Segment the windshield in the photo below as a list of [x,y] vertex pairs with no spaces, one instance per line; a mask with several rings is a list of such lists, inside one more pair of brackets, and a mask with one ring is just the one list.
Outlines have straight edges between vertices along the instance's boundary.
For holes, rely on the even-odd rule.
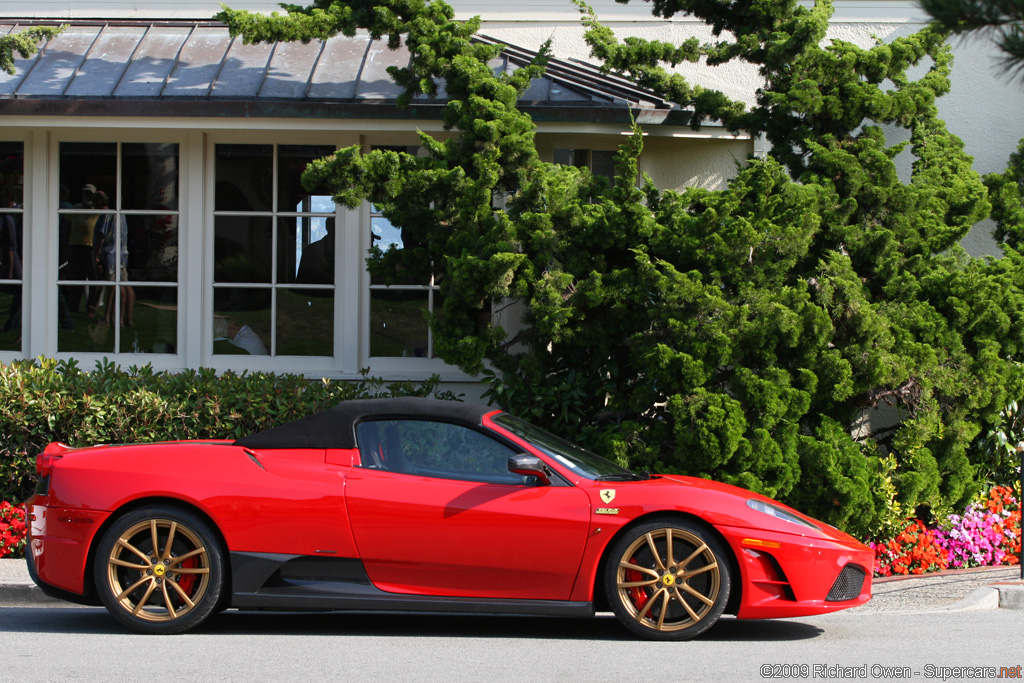
[[529,423],[505,412],[493,417],[494,422],[503,428],[520,437],[576,474],[589,479],[601,481],[633,481],[642,480],[646,478],[601,457]]

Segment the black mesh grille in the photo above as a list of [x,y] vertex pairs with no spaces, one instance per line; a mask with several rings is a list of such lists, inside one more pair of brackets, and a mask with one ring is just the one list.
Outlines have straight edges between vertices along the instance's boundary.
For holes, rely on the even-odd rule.
[[826,601],[833,602],[852,600],[859,596],[863,587],[866,573],[861,567],[850,564],[847,564],[842,570],[833,585],[826,598]]

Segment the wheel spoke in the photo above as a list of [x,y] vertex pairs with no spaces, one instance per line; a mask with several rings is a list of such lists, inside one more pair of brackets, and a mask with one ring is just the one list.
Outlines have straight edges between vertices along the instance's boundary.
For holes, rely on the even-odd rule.
[[699,615],[691,608],[677,588],[674,591],[674,595],[678,602],[681,604],[688,614],[693,622],[696,622],[700,620]]
[[151,566],[151,558],[141,551],[132,545],[124,538],[118,538],[117,545],[126,549],[135,554],[146,562],[146,567]]
[[666,528],[665,531],[666,546],[667,550],[666,555],[666,564],[670,567],[674,565],[674,561],[672,537],[672,528]]
[[151,581],[144,595],[137,603],[135,607],[132,611],[132,615],[137,615],[142,609],[150,597],[156,586],[155,581]]
[[175,568],[173,571],[174,574],[185,574],[200,575],[209,573],[209,568],[203,567],[198,567],[196,568]]
[[177,528],[177,522],[172,521],[170,526],[166,543],[163,553],[160,555],[160,559],[165,560],[170,558],[171,550]]
[[147,562],[147,564],[134,564],[128,561],[117,558],[110,558],[110,564],[131,569],[142,571],[149,569],[152,565]]
[[654,539],[651,533],[647,533],[645,536],[647,543],[654,557],[658,569],[664,570],[665,566],[662,561],[660,554],[655,544]]
[[169,580],[165,583],[169,583],[185,602],[189,608],[195,607],[195,604],[182,588],[173,580]]
[[185,554],[171,558],[171,563],[167,566],[174,567],[181,564],[182,562],[198,555],[204,554],[206,552],[205,547],[200,547]]
[[126,596],[147,582],[151,582],[154,580],[149,576],[144,576],[127,588],[122,591],[116,598],[119,601],[123,600]]
[[680,568],[685,568],[688,564],[705,551],[709,549],[706,544],[702,543],[700,547],[696,549],[693,553],[682,562],[679,565]]
[[681,571],[677,574],[677,578],[681,580],[688,579],[711,570],[719,569],[717,562],[713,562],[691,571]]
[[158,558],[159,556],[158,525],[156,518],[155,519],[150,520],[150,527],[153,557]]
[[637,615],[637,619],[642,621],[650,610],[658,596],[666,592],[664,588],[659,588],[647,601],[644,607]]
[[682,584],[681,588],[688,593],[704,603],[709,606],[713,606],[714,601],[708,597],[700,593],[687,584]]
[[637,565],[626,561],[620,561],[620,568],[623,568],[640,572],[648,575],[656,579],[660,579],[660,574],[655,570]]
[[165,604],[168,610],[169,615],[171,619],[177,618],[177,614],[172,603],[171,597],[168,593],[167,588],[167,581],[165,581],[161,586]]
[[646,587],[654,585],[659,582],[657,578],[653,578],[649,580],[630,582],[618,582],[616,586],[620,589],[640,587]]
[[663,590],[663,597],[661,609],[657,624],[657,629],[661,631],[664,627],[664,623],[669,607],[671,596],[668,590]]

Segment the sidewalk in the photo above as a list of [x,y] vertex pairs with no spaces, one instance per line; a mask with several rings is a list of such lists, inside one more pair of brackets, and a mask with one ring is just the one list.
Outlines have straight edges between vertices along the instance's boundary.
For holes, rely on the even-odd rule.
[[[1004,567],[957,570],[917,576],[874,579],[872,588],[873,598],[869,603],[849,611],[859,613],[882,612],[958,611],[1002,608],[1024,610],[1024,584],[1021,580],[1020,567]],[[71,604],[46,597],[31,580],[24,560],[0,559],[0,606],[67,606]]]

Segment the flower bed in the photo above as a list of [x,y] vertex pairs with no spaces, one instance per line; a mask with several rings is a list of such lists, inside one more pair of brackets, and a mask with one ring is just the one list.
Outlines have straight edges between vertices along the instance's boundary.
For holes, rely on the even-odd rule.
[[909,520],[903,531],[892,539],[868,543],[875,552],[875,576],[918,574],[950,568],[961,568],[1018,564],[1021,547],[1021,504],[1010,487],[1001,486],[991,489],[986,499],[968,506],[962,515],[953,514],[930,529],[917,519]]
[[25,511],[22,507],[13,505],[6,501],[0,501],[0,558],[9,557],[22,558],[24,554],[27,531],[25,520]]

